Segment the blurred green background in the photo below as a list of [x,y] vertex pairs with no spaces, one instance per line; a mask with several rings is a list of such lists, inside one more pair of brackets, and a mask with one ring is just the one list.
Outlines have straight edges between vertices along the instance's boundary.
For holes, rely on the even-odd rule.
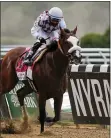
[[83,47],[109,47],[109,31],[110,33],[109,24],[109,7],[110,3],[108,2],[1,2],[1,44],[4,45],[8,44],[8,45],[12,44],[33,45],[34,41],[35,41],[30,32],[31,28],[32,27],[35,20],[39,15],[39,14],[45,10],[48,10],[53,7],[56,6],[60,7],[63,11],[65,20],[68,28],[72,30],[77,24],[78,28],[77,36],[81,41],[82,48]]

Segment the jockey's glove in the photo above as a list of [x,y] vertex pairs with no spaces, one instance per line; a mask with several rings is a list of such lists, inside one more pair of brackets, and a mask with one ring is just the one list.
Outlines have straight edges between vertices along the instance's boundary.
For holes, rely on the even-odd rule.
[[41,44],[45,43],[46,45],[46,40],[42,37],[38,37],[38,39],[39,39]]

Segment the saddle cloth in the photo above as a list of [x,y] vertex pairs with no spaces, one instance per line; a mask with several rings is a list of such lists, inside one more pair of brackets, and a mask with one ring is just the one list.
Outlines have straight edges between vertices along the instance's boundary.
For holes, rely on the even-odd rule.
[[27,80],[28,77],[30,80],[33,80],[32,73],[33,68],[35,63],[39,61],[47,50],[47,48],[44,49],[38,54],[33,63],[32,66],[28,66],[23,63],[25,57],[27,53],[30,49],[31,48],[26,48],[25,52],[18,58],[15,69],[16,69],[16,73],[19,80]]

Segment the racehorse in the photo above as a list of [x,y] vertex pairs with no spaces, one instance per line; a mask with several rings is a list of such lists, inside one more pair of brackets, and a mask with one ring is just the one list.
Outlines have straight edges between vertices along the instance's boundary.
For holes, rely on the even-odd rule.
[[[52,98],[54,99],[54,105],[55,117],[50,121],[54,123],[60,120],[60,114],[63,97],[64,92],[65,94],[66,88],[66,73],[71,59],[75,57],[75,51],[78,50],[80,51],[80,46],[77,45],[79,40],[78,39],[75,35],[76,35],[76,31],[77,29],[76,27],[73,31],[69,31],[68,29],[61,30],[58,46],[55,50],[47,51],[39,62],[35,63],[34,65],[32,74],[33,80],[34,85],[37,90],[39,94],[39,110],[40,118],[39,118],[41,126],[40,133],[44,132],[44,128],[45,114],[45,110],[46,100]],[[1,80],[2,80],[0,84],[0,97],[4,94],[8,92],[13,89],[18,82],[19,81],[15,70],[16,63],[18,59],[23,54],[26,49],[25,47],[19,47],[11,50],[5,55],[2,61],[1,68]],[[32,89],[26,80],[25,83],[25,87],[17,91],[17,94],[20,105],[23,110],[24,117],[28,118],[27,117],[27,116],[24,105],[24,97],[28,94],[32,92]],[[81,56],[81,53],[78,58],[78,60]]]

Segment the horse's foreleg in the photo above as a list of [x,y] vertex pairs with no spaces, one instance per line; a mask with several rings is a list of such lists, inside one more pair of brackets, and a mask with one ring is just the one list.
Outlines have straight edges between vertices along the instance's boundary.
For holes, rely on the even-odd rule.
[[60,115],[62,103],[63,99],[63,94],[62,96],[54,98],[54,106],[55,116],[53,120],[55,122],[59,121],[60,119]]
[[40,118],[39,121],[40,119],[41,128],[40,133],[44,132],[44,125],[46,114],[45,115],[45,110],[46,100],[40,96],[39,97],[39,112],[40,116],[39,114]]

